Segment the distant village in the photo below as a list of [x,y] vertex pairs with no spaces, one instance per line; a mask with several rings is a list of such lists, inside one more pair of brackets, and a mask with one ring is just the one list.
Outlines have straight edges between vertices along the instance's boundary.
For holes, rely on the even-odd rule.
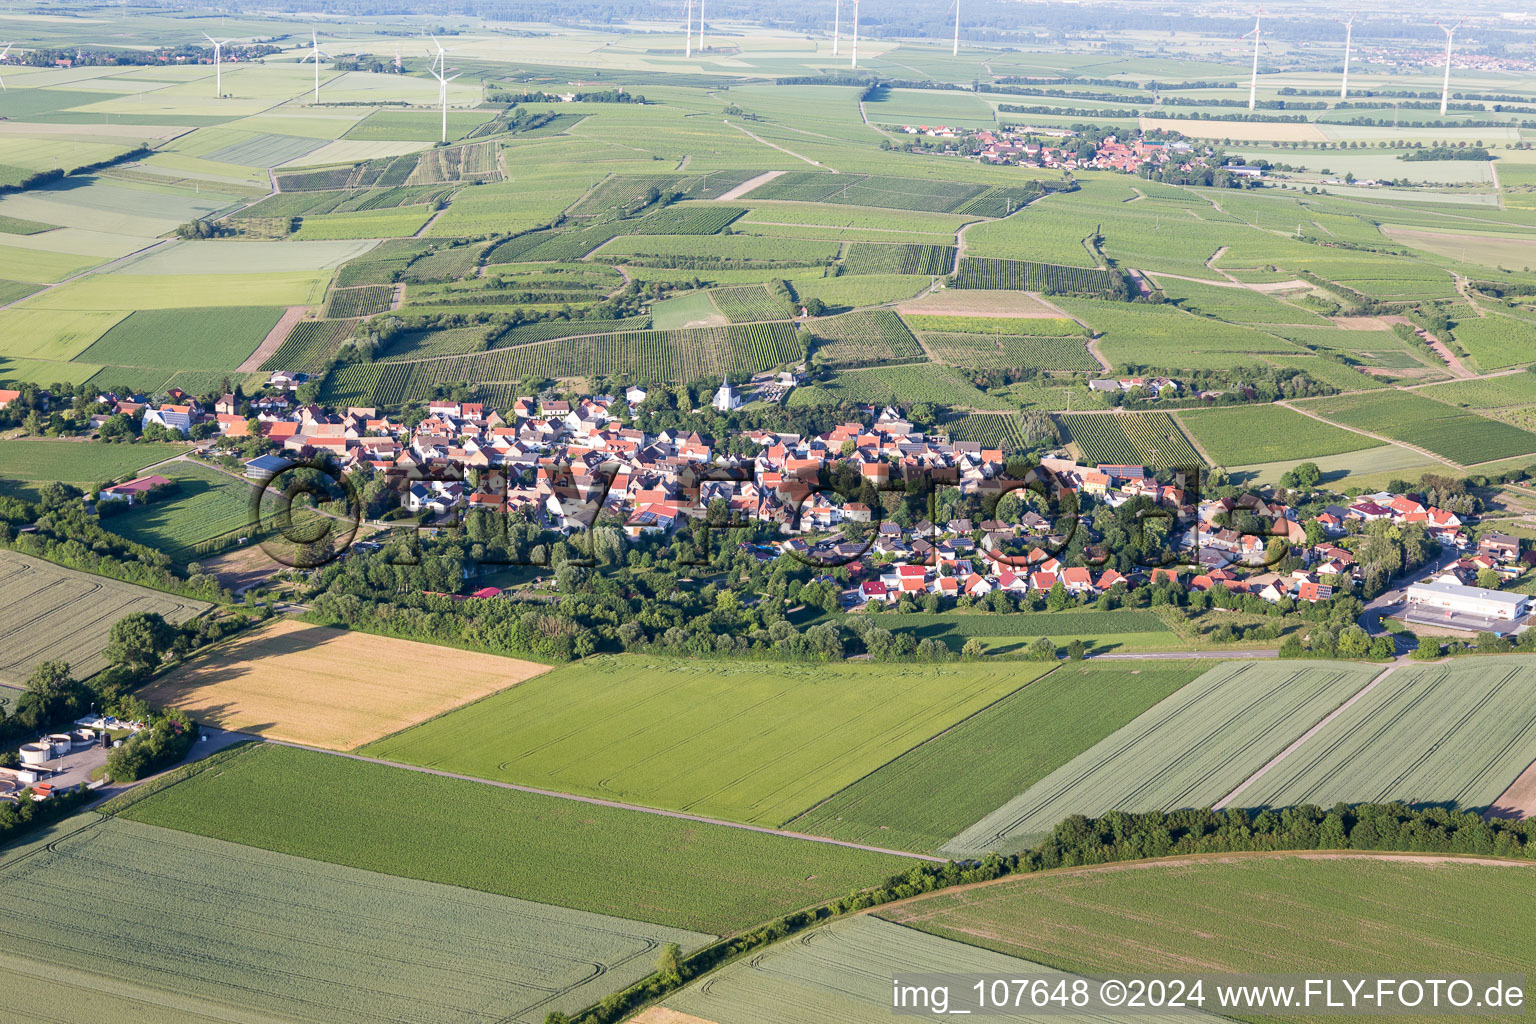
[[[866,504],[819,487],[817,481],[837,472],[879,490],[924,472],[984,498],[1018,486],[1005,475],[1009,452],[918,429],[894,408],[864,407],[864,418],[813,436],[760,430],[746,432],[755,455],[724,455],[696,431],[645,432],[616,416],[617,397],[516,398],[506,417],[480,403],[434,400],[414,427],[372,408],[323,409],[279,393],[251,401],[249,418],[239,413],[235,396],[225,394],[207,411],[185,394],[175,404],[141,405],[104,394],[115,410],[188,436],[199,430],[215,437],[211,454],[231,454],[255,432],[272,450],[244,461],[246,477],[262,482],[302,459],[324,458],[344,471],[383,475],[399,495],[400,508],[433,521],[454,522],[473,509],[516,514],[566,535],[586,530],[604,514],[633,539],[670,535],[718,503],[735,523],[756,521],[776,531],[776,542],[750,546],[760,560],[786,555],[847,570],[846,607],[911,599],[982,597],[991,592],[1065,592],[1086,598],[1147,583],[1255,595],[1268,602],[1313,603],[1358,590],[1363,573],[1343,539],[1373,523],[1418,524],[1450,559],[1435,577],[1407,595],[1417,614],[1452,628],[1518,630],[1530,612],[1528,597],[1472,584],[1519,577],[1536,559],[1516,538],[1485,530],[1475,537],[1467,517],[1397,492],[1365,495],[1305,517],[1269,493],[1198,501],[1139,466],[1088,466],[1058,452],[1039,462],[1060,492],[1112,509],[1140,497],[1179,514],[1180,531],[1167,539],[1189,565],[1128,573],[1065,564],[1057,555],[1065,543],[1042,513],[1024,502],[1018,522],[955,520],[897,525]],[[98,501],[146,501],[168,480],[149,476],[102,489]],[[740,407],[742,390],[724,381],[712,400],[717,411]],[[1273,570],[1270,544],[1278,538],[1286,546],[1286,572]],[[1230,525],[1245,513],[1265,525],[1243,533]],[[631,407],[645,402],[647,390],[634,386],[622,398]],[[1103,386],[1175,386],[1173,382],[1115,381]]]
[[[907,134],[952,142],[954,151],[982,162],[1068,171],[1104,170],[1136,174],[1148,169],[1191,171],[1209,169],[1213,150],[1181,140],[1153,141],[1138,137],[1125,142],[1113,134],[1094,139],[1083,139],[1078,132],[1062,128],[1019,125],[1011,128],[973,130],[942,125],[904,125],[901,130]],[[1262,177],[1263,172],[1257,167],[1229,166],[1223,169],[1240,177]]]

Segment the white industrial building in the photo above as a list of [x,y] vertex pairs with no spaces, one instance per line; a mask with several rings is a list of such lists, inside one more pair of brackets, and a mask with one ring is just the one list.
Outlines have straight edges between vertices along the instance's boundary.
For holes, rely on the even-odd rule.
[[1427,625],[1439,624],[1458,629],[1507,631],[1521,622],[1529,614],[1531,598],[1526,595],[1503,592],[1449,582],[1436,581],[1411,585],[1406,593],[1408,606],[1405,618],[1409,621]]

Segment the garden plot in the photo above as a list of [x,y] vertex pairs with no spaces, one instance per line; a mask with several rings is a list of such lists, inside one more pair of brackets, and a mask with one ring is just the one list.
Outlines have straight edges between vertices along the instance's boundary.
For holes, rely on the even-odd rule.
[[1210,806],[1227,795],[1294,740],[1365,686],[1381,667],[1351,663],[1287,662],[1229,662],[1214,668],[965,830],[942,849],[944,854],[958,858],[979,856],[991,850],[1015,851],[1032,845],[1070,814],[1096,816],[1110,810],[1141,811]]

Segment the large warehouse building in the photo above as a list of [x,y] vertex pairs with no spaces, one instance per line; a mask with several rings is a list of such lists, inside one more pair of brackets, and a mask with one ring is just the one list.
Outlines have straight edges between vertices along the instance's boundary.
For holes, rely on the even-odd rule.
[[1468,630],[1488,630],[1505,633],[1519,627],[1530,611],[1530,596],[1461,585],[1454,582],[1437,582],[1411,584],[1407,592],[1407,607],[1405,618],[1408,622]]

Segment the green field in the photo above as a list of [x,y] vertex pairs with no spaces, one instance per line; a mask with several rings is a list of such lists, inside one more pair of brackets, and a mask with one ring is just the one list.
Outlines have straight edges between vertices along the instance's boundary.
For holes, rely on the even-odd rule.
[[992,849],[1017,850],[1032,844],[1070,814],[1098,815],[1112,809],[1135,811],[1211,806],[1378,674],[1379,667],[1351,663],[1281,662],[1225,662],[975,822],[942,848],[945,855],[973,857]]
[[934,666],[843,663],[821,666],[696,663],[619,656],[564,668],[367,747],[369,755],[505,781],[776,826],[908,749],[1017,688],[1021,680],[1011,666]]
[[1218,465],[1235,466],[1309,457],[1336,455],[1380,446],[1380,442],[1367,436],[1338,428],[1276,405],[1253,405],[1216,410],[1183,412],[1176,417],[1180,424]]
[[36,485],[49,481],[60,481],[84,488],[114,480],[190,451],[190,446],[175,443],[137,442],[131,444],[71,441],[36,438],[15,438],[0,444],[0,488],[9,489],[13,480],[30,485],[27,490],[35,490]]
[[1412,804],[1444,804],[1481,809],[1492,804],[1536,756],[1536,663],[1516,657],[1402,667],[1241,794],[1235,802],[1243,806],[1286,806],[1305,803],[1329,806],[1338,801],[1383,803],[1400,800]]
[[[140,801],[122,813],[135,820],[297,856],[571,908],[715,934],[749,927],[786,910],[842,895],[908,869],[912,863],[902,858],[545,796],[263,743],[218,766]],[[300,792],[328,792],[325,800],[296,801]]]
[[21,686],[38,663],[50,660],[66,660],[76,678],[84,678],[106,667],[103,653],[111,626],[128,613],[154,612],[175,623],[193,618],[211,606],[201,602],[70,569],[12,551],[0,550],[0,589],[6,596],[0,608],[0,682]]
[[[76,988],[48,1008],[78,1021],[72,1000],[113,997],[160,1011],[162,1020],[321,1020],[349,1024],[405,1019],[436,1024],[539,1019],[550,1010],[574,1011],[651,972],[658,943],[675,942],[686,949],[704,944],[710,936],[290,856],[89,812],[66,820],[0,858],[0,875],[9,902],[29,912],[7,915],[0,927],[11,984],[1,987],[0,1012],[29,998],[18,977],[51,988],[55,978]],[[187,913],[188,905],[218,906],[217,912]]]
[[1102,465],[1140,465],[1155,469],[1197,467],[1205,464],[1173,417],[1164,412],[1125,412],[1107,415],[1091,414],[1067,414],[1057,419],[1086,462]]
[[254,351],[283,314],[281,307],[218,307],[139,310],[118,323],[79,356],[81,361],[109,366],[209,369],[233,369]]
[[922,363],[843,371],[829,381],[795,389],[790,396],[788,406],[836,405],[840,402],[930,402],[956,409],[1013,411],[1014,404],[979,390],[955,368]]
[[[954,894],[937,894],[882,912],[881,916],[912,928],[1085,974],[1182,974],[1190,971],[1234,973],[1363,972],[1434,977],[1450,956],[1466,972],[1530,972],[1536,927],[1526,909],[1536,895],[1536,871],[1452,861],[1416,863],[1412,858],[1235,856],[1216,859],[1148,864],[1136,870],[1078,868],[1026,876]],[[1283,1018],[1307,1022],[1337,1019],[1322,1014]],[[1275,1016],[1239,1018],[1273,1022]]]
[[[801,1024],[810,1020],[845,1024],[885,1024],[892,1019],[892,978],[916,972],[994,978],[1053,978],[1056,972],[1046,966],[888,923],[870,915],[844,919],[734,963],[662,1001],[666,1008],[715,1024]],[[1003,1024],[1043,1024],[1052,1020],[1082,1022],[1090,1017],[995,1012],[988,1017]],[[1197,1019],[1191,1014],[1180,1016],[1169,1013],[1143,1018],[1150,1024],[1173,1024]],[[949,1005],[959,1007],[958,994]]]
[[1472,465],[1536,452],[1536,434],[1404,391],[1392,391],[1310,400],[1297,406],[1336,422],[1360,428],[1420,447],[1462,465]]
[[[790,829],[888,847],[932,851],[1019,792],[1025,790],[1203,673],[1207,667],[1198,662],[1128,661],[1069,662],[888,763],[791,821]],[[1020,682],[1045,667],[1018,664]]]
[[164,551],[179,563],[195,562],[199,555],[198,544],[244,532],[251,524],[252,484],[244,479],[201,464],[182,462],[164,467],[158,472],[178,484],[174,492],[148,504],[139,505],[104,521],[106,528],[129,539]]

